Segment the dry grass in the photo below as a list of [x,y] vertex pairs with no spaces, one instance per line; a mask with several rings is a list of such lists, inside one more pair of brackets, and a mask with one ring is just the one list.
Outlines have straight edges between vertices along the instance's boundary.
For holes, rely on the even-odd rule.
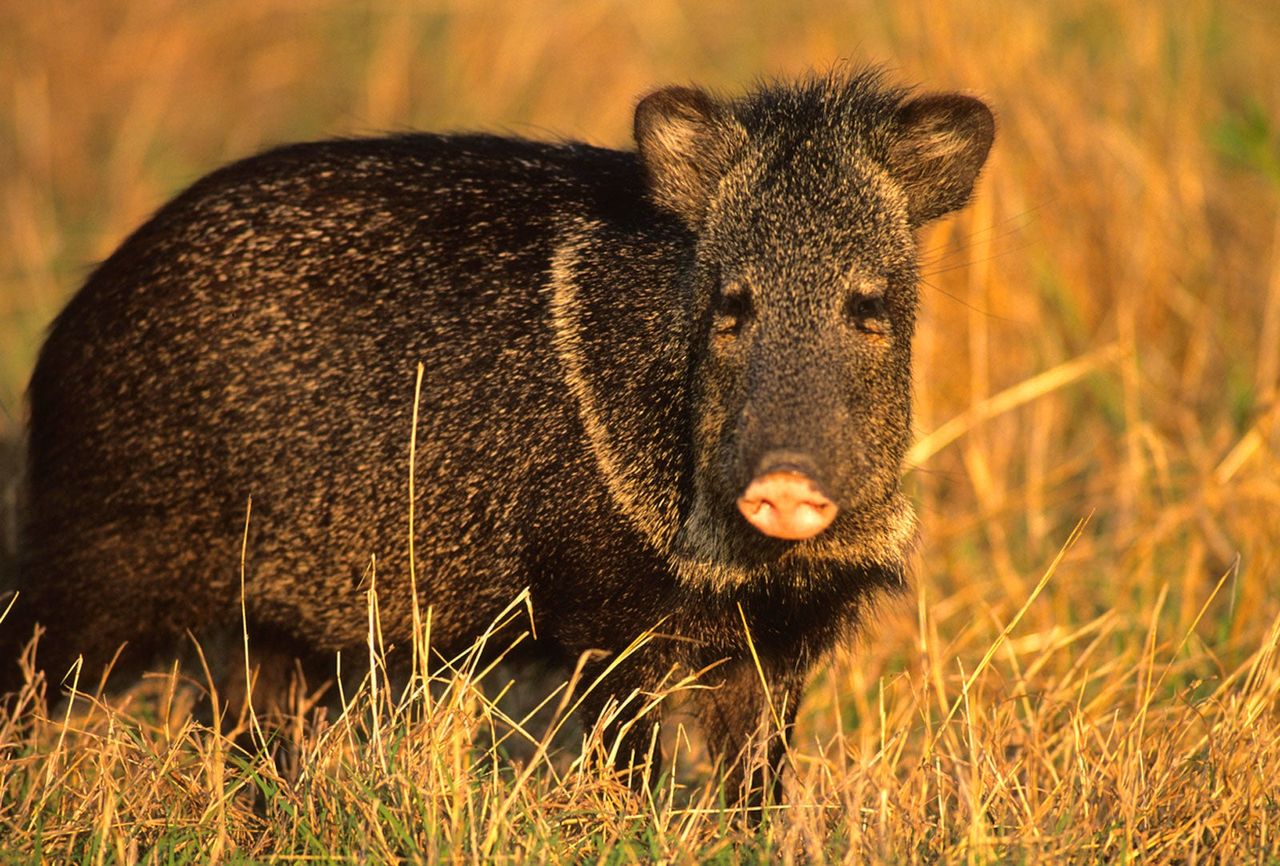
[[538,752],[546,721],[528,722],[523,761],[503,760],[487,743],[511,728],[468,670],[397,690],[358,688],[324,724],[303,713],[282,729],[290,772],[196,723],[199,685],[161,677],[113,706],[88,696],[51,706],[29,691],[0,714],[0,846],[11,858],[117,862],[236,858],[645,861],[1280,862],[1280,218],[1280,12],[1249,2],[999,4],[582,2],[296,3],[0,2],[0,430],[14,438],[23,385],[43,328],[94,262],[177,188],[220,163],[278,141],[393,128],[500,128],[624,145],[635,95],[664,81],[696,81],[735,90],[763,71],[782,74],[848,57],[888,61],[901,79],[983,92],[1000,111],[999,144],[973,207],[928,234],[928,278],[918,345],[918,442],[909,479],[926,527],[913,602],[885,606],[860,645],[840,652],[810,687],[792,749],[789,806],[752,830],[716,808],[714,781],[693,774],[638,798],[562,746]]

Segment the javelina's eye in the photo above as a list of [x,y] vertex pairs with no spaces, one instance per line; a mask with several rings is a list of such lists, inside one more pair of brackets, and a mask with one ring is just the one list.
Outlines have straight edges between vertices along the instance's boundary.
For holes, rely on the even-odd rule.
[[750,293],[745,284],[736,280],[722,283],[714,302],[715,328],[717,332],[730,335],[736,335],[751,316],[753,311]]
[[852,294],[847,300],[845,306],[845,314],[852,324],[862,330],[873,333],[883,333],[887,331],[887,305],[883,295]]

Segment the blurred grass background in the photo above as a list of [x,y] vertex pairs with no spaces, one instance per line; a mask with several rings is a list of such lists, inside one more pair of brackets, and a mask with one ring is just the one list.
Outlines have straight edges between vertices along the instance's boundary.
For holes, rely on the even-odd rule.
[[[1254,840],[1274,853],[1280,810],[1276,671],[1266,653],[1280,608],[1280,75],[1280,6],[1238,0],[1006,2],[610,2],[415,2],[100,0],[89,2],[0,0],[0,440],[17,437],[24,386],[45,327],[93,266],[166,199],[210,169],[279,142],[407,129],[490,130],[626,147],[636,98],[661,84],[691,82],[734,93],[761,76],[786,76],[839,63],[884,63],[897,81],[982,94],[998,111],[998,141],[972,207],[924,234],[926,280],[917,345],[917,444],[907,482],[922,508],[923,541],[913,603],[886,607],[860,647],[840,657],[806,702],[800,741],[847,736],[840,801],[883,825],[879,845],[934,856],[1008,855],[1012,839],[1043,856],[1054,826],[1076,829],[1089,856],[1173,857],[1181,840]],[[1241,763],[1205,748],[1207,701],[1237,735],[1254,732]],[[1000,638],[1075,525],[1087,517],[1083,532],[1007,642]],[[1269,698],[1240,710],[1241,667],[1256,663]],[[1048,769],[1040,801],[1026,794],[997,809],[1032,774],[1030,752]],[[960,693],[967,733],[938,720]],[[1186,794],[1224,801],[1217,813],[1196,813]],[[776,851],[814,850],[802,828]],[[1079,761],[1117,759],[1116,777]],[[1167,787],[1153,789],[1150,775],[1167,761]],[[991,768],[977,757],[977,742],[991,747]],[[1142,830],[1142,813],[1170,815]]]

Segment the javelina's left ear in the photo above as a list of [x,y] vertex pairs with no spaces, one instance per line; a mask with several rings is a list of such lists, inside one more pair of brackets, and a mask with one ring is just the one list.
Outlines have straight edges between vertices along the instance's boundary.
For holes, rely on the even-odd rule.
[[911,225],[917,226],[961,207],[967,202],[978,174],[986,159],[994,137],[995,123],[991,110],[979,99],[959,94],[935,94],[912,99],[898,107],[896,135],[890,146],[887,166],[906,192]]
[[652,93],[640,102],[635,112],[634,132],[640,155],[649,175],[651,195],[656,204],[680,216],[691,228],[700,225],[716,185],[729,166],[734,152],[745,137],[745,132],[726,107],[701,90],[682,87],[671,87]]

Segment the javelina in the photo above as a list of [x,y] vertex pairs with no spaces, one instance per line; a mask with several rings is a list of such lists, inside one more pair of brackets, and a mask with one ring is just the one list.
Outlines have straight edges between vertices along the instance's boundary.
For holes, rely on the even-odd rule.
[[60,676],[77,654],[99,667],[123,644],[139,659],[184,633],[239,618],[240,540],[248,497],[253,498],[245,603],[252,631],[323,652],[363,646],[367,634],[362,574],[376,553],[383,634],[406,642],[412,616],[405,491],[416,364],[423,362],[416,488],[417,597],[433,610],[432,641],[445,652],[466,644],[523,588],[530,587],[540,652],[570,659],[591,648],[617,653],[650,626],[662,634],[616,669],[585,709],[657,684],[676,663],[696,670],[722,659],[700,713],[714,751],[731,763],[769,711],[747,634],[787,726],[808,670],[857,620],[874,589],[900,586],[915,524],[898,479],[910,428],[910,355],[917,295],[915,228],[966,203],[993,138],[993,116],[980,100],[957,94],[915,96],[866,71],[765,85],[732,102],[680,86],[652,93],[635,109],[636,152],[478,135],[411,135],[287,146],[213,172],[164,207],[98,268],[53,325],[32,377],[20,623],[43,623],[42,662]]

